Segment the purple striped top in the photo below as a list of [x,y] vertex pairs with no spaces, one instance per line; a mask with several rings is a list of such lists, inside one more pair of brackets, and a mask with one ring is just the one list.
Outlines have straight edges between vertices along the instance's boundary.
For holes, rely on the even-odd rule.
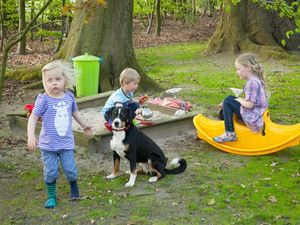
[[45,93],[39,94],[36,100],[35,105],[33,109],[33,114],[42,118],[42,127],[39,138],[39,142],[38,147],[43,150],[56,151],[62,149],[74,149],[75,145],[74,140],[72,125],[72,113],[78,111],[77,105],[73,94],[68,90],[63,98],[53,98]]
[[243,120],[248,127],[254,132],[259,132],[263,125],[263,114],[266,109],[267,109],[268,105],[268,99],[267,99],[265,90],[264,86],[259,78],[255,75],[253,75],[246,83],[244,88],[245,98],[246,101],[250,101],[254,103],[254,105],[251,109],[241,106],[240,111]]

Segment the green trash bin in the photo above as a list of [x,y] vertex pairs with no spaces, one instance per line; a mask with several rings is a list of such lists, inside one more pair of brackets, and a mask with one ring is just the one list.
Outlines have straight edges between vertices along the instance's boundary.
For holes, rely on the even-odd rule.
[[99,76],[100,63],[100,59],[101,58],[86,54],[85,52],[85,55],[78,56],[72,59],[73,61],[75,71],[76,91],[77,97],[81,97],[94,95],[98,94]]

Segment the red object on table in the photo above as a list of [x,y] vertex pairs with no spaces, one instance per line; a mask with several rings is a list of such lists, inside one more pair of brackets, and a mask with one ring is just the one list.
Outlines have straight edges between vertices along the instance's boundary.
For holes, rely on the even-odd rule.
[[107,120],[104,124],[107,130],[112,131],[112,126]]
[[24,108],[27,113],[27,117],[29,117],[31,114],[34,107],[34,104],[25,104]]
[[145,96],[141,96],[139,99],[139,103],[141,104],[145,104],[143,103],[149,100],[147,99],[149,99],[147,95],[143,95]]

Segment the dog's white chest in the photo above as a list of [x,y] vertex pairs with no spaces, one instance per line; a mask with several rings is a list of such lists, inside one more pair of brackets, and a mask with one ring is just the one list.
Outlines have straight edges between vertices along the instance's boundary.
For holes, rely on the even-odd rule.
[[122,141],[124,140],[125,136],[125,131],[114,131],[113,134],[112,140],[110,142],[111,149],[117,153],[121,158],[125,158],[125,150],[127,149],[125,145],[124,145]]

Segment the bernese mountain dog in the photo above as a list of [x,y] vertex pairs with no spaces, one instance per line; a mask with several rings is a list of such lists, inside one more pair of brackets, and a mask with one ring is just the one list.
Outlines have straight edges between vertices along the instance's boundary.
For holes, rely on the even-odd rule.
[[[154,176],[149,179],[149,182],[153,183],[168,174],[178,174],[184,172],[187,166],[186,160],[182,158],[177,158],[171,161],[171,165],[179,165],[178,167],[171,169],[166,169],[167,159],[160,147],[150,138],[143,133],[134,125],[133,120],[136,115],[129,107],[125,106],[121,103],[116,103],[115,107],[111,108],[109,112],[113,135],[110,144],[113,154],[113,159],[114,163],[113,172],[105,178],[112,179],[116,177],[120,167],[120,159],[124,158],[128,160],[130,164],[130,178],[125,186],[130,187],[134,186],[138,171],[142,170],[143,172],[152,174]],[[140,168],[136,167],[139,163]]]

